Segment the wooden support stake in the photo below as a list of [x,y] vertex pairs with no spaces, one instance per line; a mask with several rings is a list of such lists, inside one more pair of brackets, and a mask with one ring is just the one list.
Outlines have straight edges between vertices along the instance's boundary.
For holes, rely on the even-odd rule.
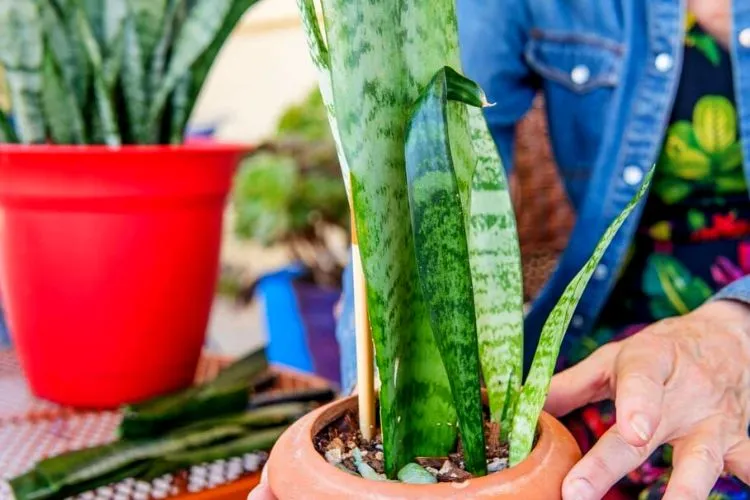
[[375,394],[373,357],[373,346],[367,309],[365,277],[362,266],[353,214],[352,215],[351,231],[352,237],[352,257],[353,265],[355,330],[356,336],[357,382],[360,430],[363,438],[367,441],[373,439],[375,431]]

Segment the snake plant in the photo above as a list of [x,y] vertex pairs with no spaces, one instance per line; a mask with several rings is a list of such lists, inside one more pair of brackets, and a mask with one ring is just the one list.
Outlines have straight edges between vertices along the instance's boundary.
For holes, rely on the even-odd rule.
[[481,384],[483,378],[487,391],[491,418],[499,423],[509,444],[511,465],[521,462],[532,450],[537,422],[545,400],[562,339],[586,284],[616,232],[648,189],[652,172],[622,214],[613,220],[590,259],[571,282],[546,322],[529,374],[522,380],[523,323],[521,262],[516,225],[504,170],[481,109],[489,105],[480,87],[462,75],[454,0],[322,0],[321,16],[313,0],[297,0],[334,138],[337,143],[344,183],[350,196],[367,288],[367,305],[380,381],[379,406],[387,476],[394,479],[401,468],[418,456],[445,456],[453,450],[460,434],[467,470],[477,475],[486,474]]
[[108,145],[181,143],[188,119],[216,56],[242,15],[256,0],[0,0],[0,64],[4,69],[11,110],[0,110],[0,143],[104,144]]

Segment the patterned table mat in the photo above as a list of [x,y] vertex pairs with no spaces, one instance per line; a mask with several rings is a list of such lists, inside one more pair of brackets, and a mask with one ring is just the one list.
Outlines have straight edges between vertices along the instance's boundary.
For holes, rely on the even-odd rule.
[[[0,351],[0,500],[9,500],[13,498],[7,480],[29,469],[38,461],[46,457],[68,451],[102,444],[114,440],[121,417],[118,412],[106,412],[78,411],[35,398],[31,393],[25,381],[18,361],[12,351]],[[127,481],[117,485],[118,491],[103,488],[80,497],[86,500],[104,499],[151,498],[163,498],[178,493],[178,481],[181,490],[191,491],[221,485],[257,469],[265,458],[264,454],[253,454],[194,468],[186,477],[176,478],[169,474],[150,484]],[[227,358],[207,354],[201,359],[195,381],[211,379],[228,362]]]

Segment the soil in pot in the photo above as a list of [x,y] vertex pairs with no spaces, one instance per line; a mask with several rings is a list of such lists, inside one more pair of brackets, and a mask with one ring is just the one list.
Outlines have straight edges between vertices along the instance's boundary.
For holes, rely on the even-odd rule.
[[[385,468],[381,433],[377,433],[373,440],[367,441],[363,439],[359,428],[358,415],[349,409],[340,417],[322,429],[314,438],[314,445],[317,452],[325,458],[328,463],[353,474],[361,475],[361,465],[358,465],[356,455],[360,456],[362,461],[384,480]],[[419,457],[414,460],[439,482],[463,482],[474,477],[466,471],[460,437],[455,452],[445,457]],[[486,453],[488,472],[493,473],[506,469],[508,465],[508,445],[501,440],[499,425],[490,421],[486,414],[485,425]]]

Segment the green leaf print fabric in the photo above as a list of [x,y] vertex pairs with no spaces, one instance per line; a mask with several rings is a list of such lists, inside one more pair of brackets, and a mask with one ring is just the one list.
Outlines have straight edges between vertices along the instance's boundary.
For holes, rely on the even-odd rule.
[[[564,369],[584,359],[604,344],[634,335],[652,323],[667,318],[686,314],[703,304],[718,290],[750,273],[750,205],[744,173],[730,58],[717,42],[703,31],[692,16],[688,16],[683,71],[669,125],[666,130],[650,193],[626,262],[618,272],[619,278],[594,330],[582,335],[570,335],[565,339],[558,369]],[[652,500],[662,497],[671,466],[671,449],[663,446],[640,468],[627,476],[617,487],[624,497]],[[614,422],[614,404],[605,401],[579,410],[563,419],[585,453]],[[735,478],[724,476],[717,484],[710,498],[714,500],[750,499],[750,489]]]

